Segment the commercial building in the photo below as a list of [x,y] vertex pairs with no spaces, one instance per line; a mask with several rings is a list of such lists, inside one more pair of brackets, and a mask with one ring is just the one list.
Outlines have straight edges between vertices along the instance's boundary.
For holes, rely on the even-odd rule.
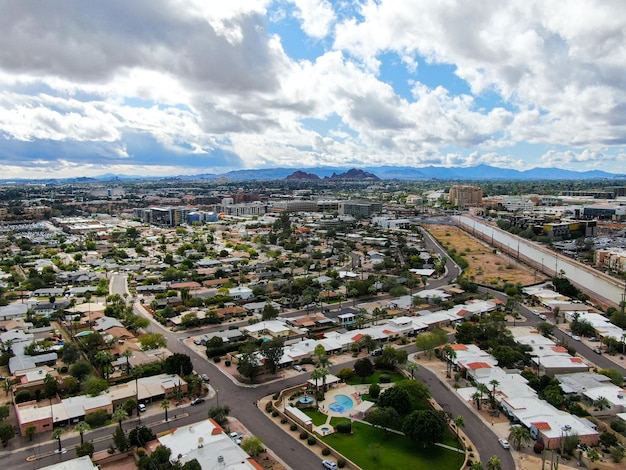
[[461,207],[473,207],[482,205],[482,198],[483,194],[481,188],[477,186],[459,185],[455,185],[450,188],[449,195],[449,200],[454,206]]

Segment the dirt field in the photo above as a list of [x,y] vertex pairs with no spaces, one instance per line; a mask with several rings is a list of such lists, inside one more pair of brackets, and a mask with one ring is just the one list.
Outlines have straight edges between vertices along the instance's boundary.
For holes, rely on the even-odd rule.
[[524,286],[533,284],[543,280],[542,276],[513,258],[504,254],[494,254],[492,248],[454,226],[429,224],[424,226],[437,240],[444,247],[449,250],[453,248],[467,260],[469,267],[466,271],[466,278],[472,282],[492,286],[501,286],[507,283],[520,284]]

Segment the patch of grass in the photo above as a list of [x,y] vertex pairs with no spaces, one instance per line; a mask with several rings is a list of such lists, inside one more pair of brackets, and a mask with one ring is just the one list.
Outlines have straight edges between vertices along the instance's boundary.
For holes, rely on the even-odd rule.
[[312,421],[315,426],[319,426],[326,423],[326,421],[328,417],[327,415],[317,410],[303,410],[307,416],[309,416],[312,420]]
[[392,382],[394,383],[406,379],[402,374],[389,372],[390,371],[376,371],[371,375],[363,379],[356,375],[348,380],[347,379],[346,383],[351,385],[366,384],[379,383],[380,374],[381,375],[385,374],[390,376]]
[[[435,446],[427,448],[418,445],[413,441],[405,437],[391,433],[385,434],[382,430],[371,427],[355,421],[352,435],[336,433],[324,437],[323,441],[333,447],[355,463],[364,470],[395,470],[401,468],[430,468],[457,469],[457,456],[455,452]],[[454,446],[454,438],[444,440],[445,443]]]

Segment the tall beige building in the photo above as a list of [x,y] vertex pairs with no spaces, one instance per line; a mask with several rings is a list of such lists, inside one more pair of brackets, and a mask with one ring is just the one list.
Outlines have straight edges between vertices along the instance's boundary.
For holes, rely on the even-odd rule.
[[449,201],[454,205],[460,207],[473,207],[482,205],[482,190],[479,186],[456,185],[450,188],[449,195]]

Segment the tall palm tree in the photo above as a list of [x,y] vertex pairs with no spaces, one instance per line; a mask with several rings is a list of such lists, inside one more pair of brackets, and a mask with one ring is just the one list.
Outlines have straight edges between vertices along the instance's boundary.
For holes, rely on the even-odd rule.
[[411,379],[415,380],[414,379],[414,373],[418,371],[416,370],[419,370],[419,365],[416,363],[412,361],[409,361],[406,366],[407,370],[411,373]]
[[481,462],[479,461],[474,461],[470,467],[470,470],[483,470],[483,467]]
[[84,441],[84,436],[83,438],[84,433],[90,430],[91,430],[91,426],[87,423],[85,421],[81,421],[75,425],[74,430],[80,434],[80,438],[81,446],[83,445]]
[[477,409],[478,410],[480,411],[481,407],[481,403],[482,395],[479,391],[476,391],[473,395],[472,393],[471,399],[475,402]]
[[133,354],[131,350],[130,349],[126,349],[121,355],[122,355],[122,357],[126,358],[126,374],[129,374],[130,372],[130,366],[129,362],[130,356],[131,358]]
[[63,432],[63,430],[62,428],[58,428],[53,430],[52,437],[58,441],[58,453],[61,453],[62,451],[61,436]]
[[531,442],[531,436],[529,431],[527,428],[520,426],[516,426],[511,428],[508,439],[519,453],[521,449],[522,444],[527,444]]
[[[460,428],[463,428],[465,424],[464,419],[462,415],[458,415],[454,420],[456,433],[457,446],[457,450],[460,446],[460,441],[459,432]],[[460,456],[460,452],[457,452],[457,465]]]
[[164,400],[160,402],[160,407],[165,410],[165,420],[167,423],[168,419],[168,409],[170,408],[171,404],[170,400]]
[[500,460],[497,456],[493,455],[489,460],[487,464],[487,470],[502,470],[502,464]]
[[447,364],[446,376],[449,378],[451,375],[452,367],[454,359],[456,359],[457,355],[455,351],[449,343],[444,346],[444,347],[442,352]]
[[120,428],[121,431],[122,429],[122,421],[128,418],[128,413],[124,408],[123,406],[118,406],[118,407],[114,412],[112,416],[112,421],[117,421]]
[[320,367],[319,369],[322,380],[323,391],[325,394],[326,390],[326,378],[329,374],[330,373],[328,369],[324,367]]

